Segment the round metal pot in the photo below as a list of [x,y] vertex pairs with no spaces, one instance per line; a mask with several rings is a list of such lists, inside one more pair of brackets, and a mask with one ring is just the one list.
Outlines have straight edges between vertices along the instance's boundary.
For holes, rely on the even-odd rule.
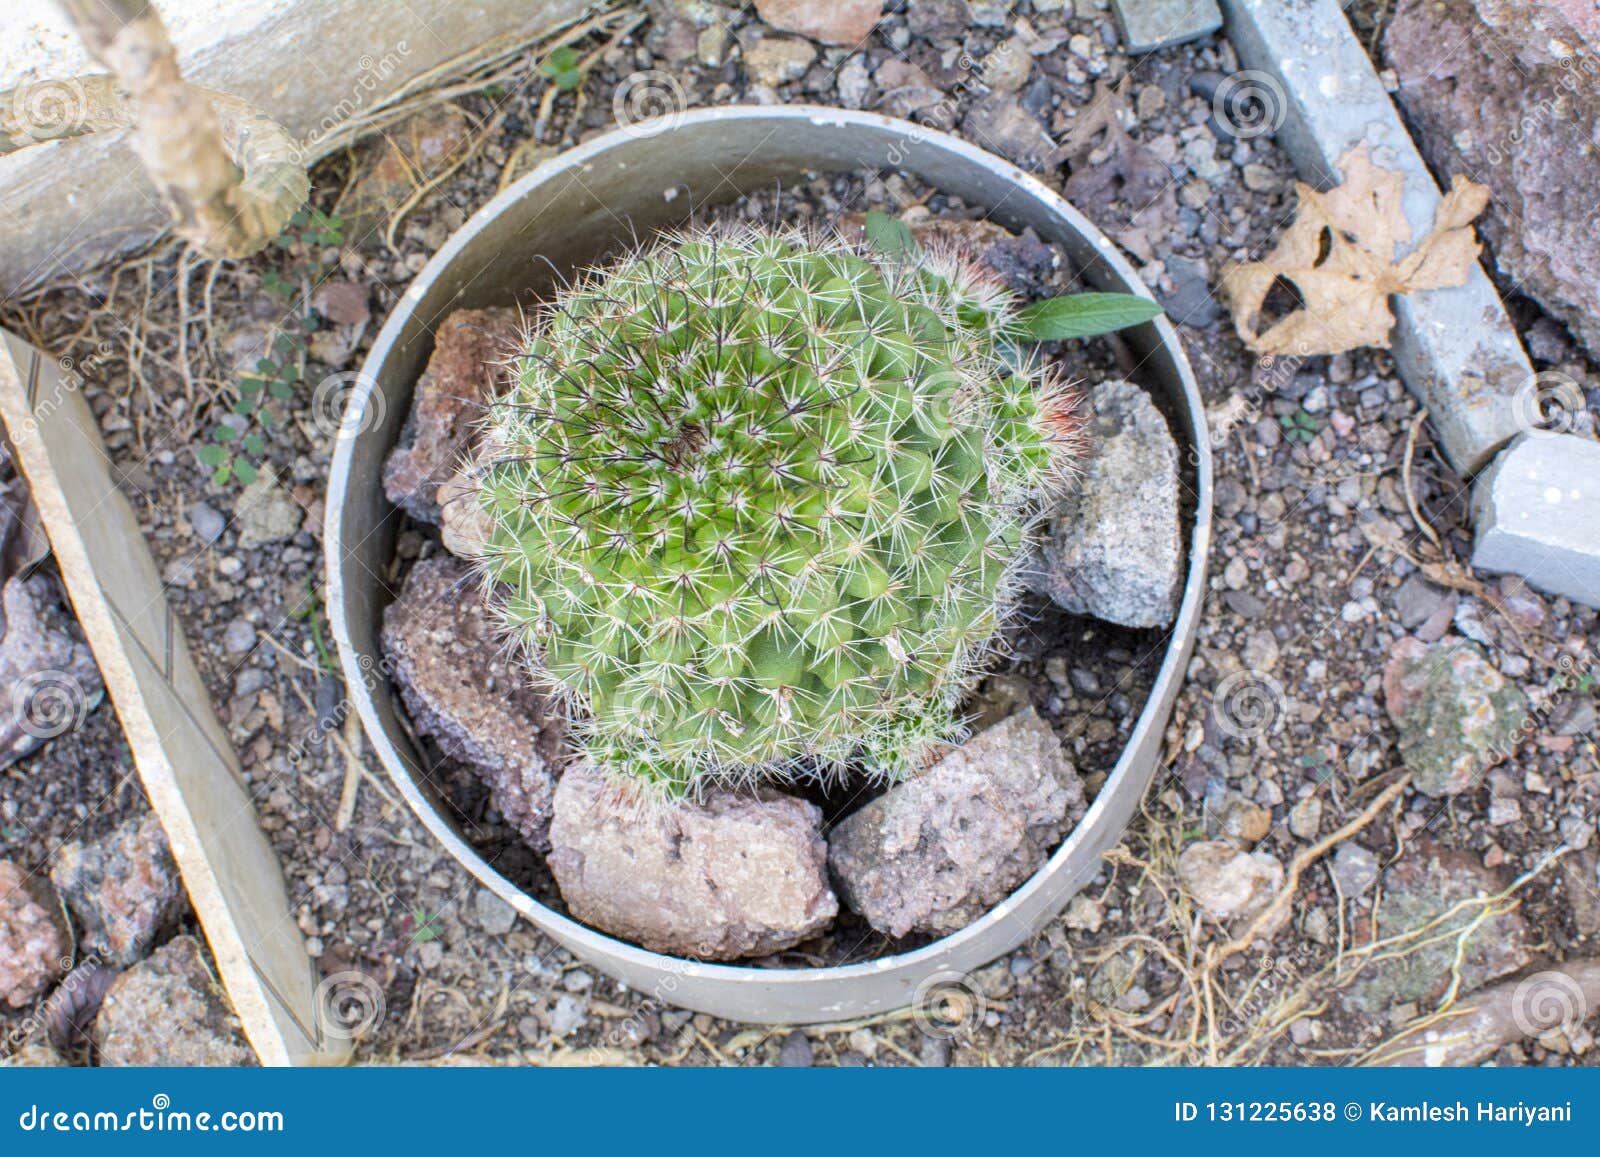
[[1032,175],[961,140],[904,121],[862,112],[790,106],[708,108],[612,131],[542,164],[475,214],[411,283],[374,343],[348,407],[333,462],[327,502],[326,542],[330,617],[346,680],[369,739],[404,798],[429,830],[486,886],[578,957],[650,998],[728,1018],[771,1023],[816,1023],[868,1015],[911,1004],[923,984],[978,968],[1026,941],[1096,873],[1102,854],[1119,840],[1157,766],[1164,730],[1194,643],[1210,543],[1212,473],[1201,400],[1177,335],[1164,318],[1123,334],[1137,359],[1139,379],[1161,397],[1188,449],[1195,499],[1185,592],[1157,678],[1124,751],[1084,819],[1043,867],[991,911],[962,930],[912,952],[846,966],[784,969],[701,963],[657,954],[598,932],[544,906],[496,871],[454,827],[403,726],[377,643],[381,612],[396,594],[384,585],[402,516],[384,498],[380,471],[405,422],[414,385],[430,352],[435,328],[452,310],[513,303],[550,290],[558,275],[599,259],[630,238],[682,222],[689,212],[821,172],[899,169],[987,211],[1013,231],[1027,227],[1065,249],[1093,289],[1148,294],[1141,281],[1099,230]]

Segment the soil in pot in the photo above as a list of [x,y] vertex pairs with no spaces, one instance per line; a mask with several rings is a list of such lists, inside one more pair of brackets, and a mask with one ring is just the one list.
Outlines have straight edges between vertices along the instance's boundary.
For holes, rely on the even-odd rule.
[[[1166,649],[1161,627],[1125,627],[1066,611],[1048,597],[1029,595],[1005,632],[1004,645],[967,707],[976,731],[1031,705],[1047,723],[1077,769],[1089,802],[1114,766],[1146,700]],[[887,210],[911,224],[921,237],[942,236],[963,240],[1023,301],[1054,297],[1072,288],[1073,270],[1065,254],[1029,234],[1015,237],[982,220],[980,212],[897,174],[821,177],[806,184],[747,197],[717,212],[715,217],[781,225],[820,224],[850,235],[868,209]],[[401,676],[400,689],[431,778],[462,832],[490,864],[540,902],[557,911],[567,910],[544,855],[549,845],[545,827],[529,820],[550,790],[547,782],[515,784],[518,755],[511,740],[479,742],[438,725]],[[512,317],[484,312],[453,319],[469,333],[457,343],[466,364],[439,368],[470,385],[450,395],[448,414],[433,414],[431,425],[450,445],[432,447],[434,461],[446,464],[431,480],[444,483],[492,388],[492,349],[504,348]],[[934,937],[925,931],[890,936],[845,907],[826,932],[752,963],[781,967],[812,967],[859,962],[910,950]],[[461,527],[457,518],[445,517],[442,535],[434,520],[452,505],[440,494],[438,502],[405,503],[412,522],[399,538],[395,570],[397,591],[412,566],[433,565]],[[1044,347],[1044,356],[1068,369],[1073,380],[1086,385],[1137,376],[1125,346],[1115,337]],[[782,789],[818,805],[829,829],[883,792],[859,775],[799,781]],[[517,674],[510,663],[473,662],[457,641],[439,641],[458,650],[437,660],[459,672],[462,699],[491,704],[504,696]],[[428,457],[401,449],[389,466],[405,493],[430,469]],[[537,747],[554,738],[559,722],[542,720],[545,738],[528,740]],[[472,604],[478,593],[461,579],[460,600]],[[477,728],[504,735],[505,728],[487,718]],[[1180,499],[1193,489],[1175,478],[1172,487]],[[1190,513],[1185,504],[1176,521],[1181,528]]]

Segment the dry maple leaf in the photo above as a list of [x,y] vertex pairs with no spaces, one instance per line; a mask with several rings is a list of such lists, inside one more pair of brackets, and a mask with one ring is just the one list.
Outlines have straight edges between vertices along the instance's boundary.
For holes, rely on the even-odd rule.
[[[1388,348],[1395,319],[1389,308],[1390,295],[1464,285],[1481,249],[1470,223],[1488,206],[1489,190],[1458,175],[1438,206],[1432,230],[1403,258],[1396,260],[1397,249],[1411,240],[1411,229],[1402,210],[1404,175],[1375,165],[1365,144],[1344,155],[1339,164],[1345,182],[1325,193],[1298,183],[1299,207],[1296,219],[1273,252],[1262,261],[1233,265],[1223,272],[1222,283],[1237,330],[1249,348],[1259,354],[1305,356],[1337,353],[1368,346]],[[1290,283],[1298,295],[1298,308],[1261,331],[1263,307],[1280,280]]]

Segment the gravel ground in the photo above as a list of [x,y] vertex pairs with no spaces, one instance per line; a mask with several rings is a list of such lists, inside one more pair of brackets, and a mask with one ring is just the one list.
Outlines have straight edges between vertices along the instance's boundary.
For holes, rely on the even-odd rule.
[[[1532,872],[1515,895],[1541,959],[1587,955],[1600,926],[1592,837],[1600,794],[1592,683],[1558,678],[1591,667],[1600,635],[1594,612],[1447,564],[1468,554],[1464,488],[1434,452],[1415,405],[1380,352],[1265,366],[1241,347],[1211,292],[1224,261],[1264,252],[1293,212],[1292,169],[1267,137],[1234,141],[1211,124],[1207,85],[1238,68],[1225,41],[1210,39],[1133,60],[1122,54],[1104,2],[981,4],[919,0],[909,20],[901,3],[860,51],[820,48],[775,89],[750,74],[782,63],[755,17],[686,1],[647,8],[649,19],[601,52],[578,94],[561,94],[542,115],[543,78],[457,102],[484,139],[402,219],[388,247],[381,222],[351,211],[342,246],[311,239],[245,263],[213,268],[168,248],[29,302],[3,319],[56,354],[81,356],[110,341],[85,391],[167,577],[172,601],[247,769],[267,830],[284,861],[297,916],[324,973],[362,970],[381,986],[385,1001],[357,1045],[366,1060],[469,1058],[508,1062],[872,1064],[1205,1062],[1345,1063],[1431,1006],[1401,993],[1364,1009],[1291,1000],[1352,948],[1373,939],[1373,901],[1342,898],[1324,860],[1306,871],[1283,929],[1210,966],[1230,930],[1198,915],[1174,877],[1182,844],[1239,825],[1264,831],[1255,849],[1286,864],[1368,809],[1401,774],[1396,733],[1383,708],[1383,668],[1396,639],[1433,621],[1475,640],[1534,703],[1535,737],[1479,788],[1444,802],[1398,794],[1353,838],[1384,862],[1412,854],[1421,833],[1503,883]],[[1165,764],[1124,846],[1066,913],[1028,945],[957,986],[948,1032],[910,1013],[795,1033],[720,1022],[623,989],[568,957],[481,891],[395,802],[370,756],[347,824],[339,813],[354,734],[326,735],[319,726],[341,694],[324,658],[319,525],[335,420],[318,380],[354,368],[383,315],[449,233],[496,191],[504,168],[582,139],[609,126],[624,79],[652,68],[673,75],[690,105],[801,100],[921,115],[995,150],[1026,157],[1040,129],[1060,141],[1106,83],[1127,78],[1132,140],[1170,167],[1172,182],[1135,207],[1087,181],[1068,193],[1124,243],[1177,320],[1211,414],[1218,471],[1216,548],[1199,647],[1168,733]],[[371,319],[314,334],[303,385],[265,441],[275,484],[211,483],[193,448],[232,402],[238,366],[249,367],[286,307],[270,286],[332,273],[372,287]],[[103,828],[146,804],[127,784],[128,756],[104,707],[86,729],[0,775],[6,818],[25,817],[0,852],[38,865],[68,830],[60,784],[81,784],[82,826]],[[1082,630],[1041,633],[1024,669],[1031,697],[1065,729],[1106,744],[1137,703],[1118,704],[1116,687],[1142,653],[1134,643]],[[970,72],[1024,20],[1054,47],[985,90]],[[1501,1050],[1501,1063],[1594,1063],[1582,1027]],[[357,170],[371,170],[378,145],[327,162],[314,173],[316,206],[331,210]],[[1593,374],[1545,324],[1540,358],[1592,382]],[[1050,161],[1039,172],[1053,187],[1097,166]],[[899,208],[896,178],[886,173],[876,196]]]

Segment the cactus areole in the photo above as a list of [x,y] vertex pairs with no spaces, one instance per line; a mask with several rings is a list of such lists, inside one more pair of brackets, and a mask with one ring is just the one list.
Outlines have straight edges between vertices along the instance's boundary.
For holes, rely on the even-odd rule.
[[1063,472],[1074,428],[1069,397],[1008,342],[1019,308],[1007,291],[954,252],[885,256],[841,242],[747,228],[671,235],[564,290],[532,320],[508,394],[491,409],[474,477],[492,529],[480,561],[494,610],[539,668],[569,697],[586,757],[612,772],[680,794],[704,782],[827,773],[848,765],[891,778],[919,765],[931,745],[961,738],[957,711],[1013,603],[1020,548],[1044,487]]

